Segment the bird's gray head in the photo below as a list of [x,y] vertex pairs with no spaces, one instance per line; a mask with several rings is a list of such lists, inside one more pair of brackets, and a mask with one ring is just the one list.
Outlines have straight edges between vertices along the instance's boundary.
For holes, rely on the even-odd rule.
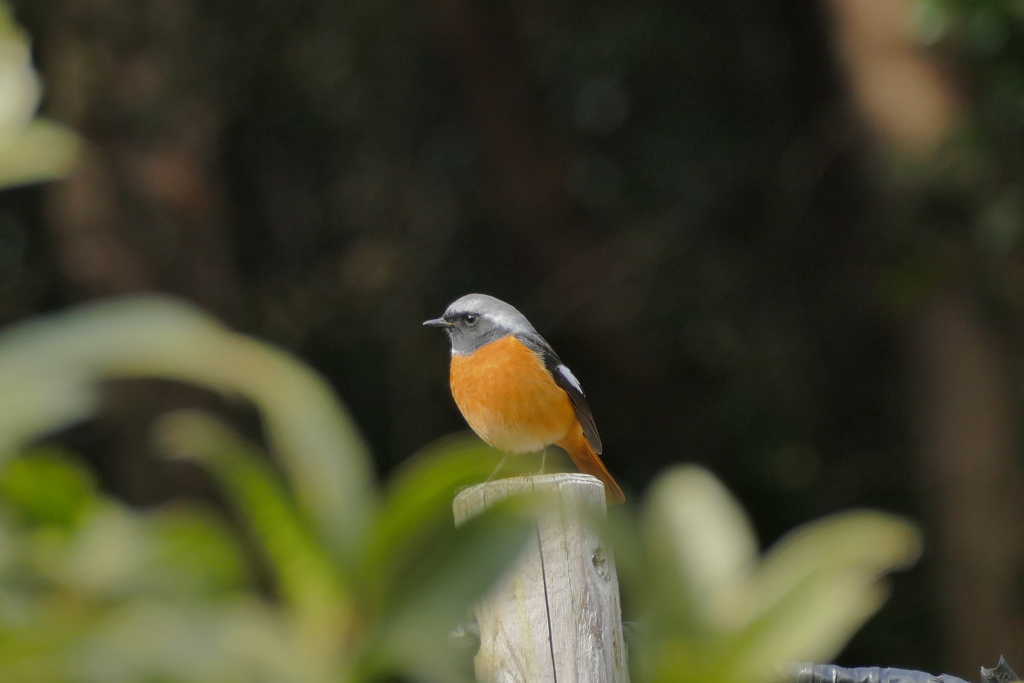
[[536,331],[526,318],[514,307],[496,298],[482,294],[469,294],[458,299],[449,306],[441,318],[425,321],[424,325],[444,328],[450,337],[453,355],[467,355],[484,345],[512,334],[524,334],[537,335]]

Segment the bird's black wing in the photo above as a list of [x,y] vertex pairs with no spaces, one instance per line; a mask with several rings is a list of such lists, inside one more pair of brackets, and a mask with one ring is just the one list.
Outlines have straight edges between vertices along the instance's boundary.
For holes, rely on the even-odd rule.
[[540,335],[534,334],[527,335],[516,335],[523,343],[540,355],[557,385],[566,391],[571,400],[576,415],[582,427],[584,435],[596,453],[601,454],[603,450],[601,440],[583,390],[579,382],[567,366],[565,366],[550,345]]

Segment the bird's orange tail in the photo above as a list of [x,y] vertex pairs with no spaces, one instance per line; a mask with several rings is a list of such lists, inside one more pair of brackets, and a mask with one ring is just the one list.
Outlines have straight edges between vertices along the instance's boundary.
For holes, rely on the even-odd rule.
[[583,473],[594,476],[604,483],[607,503],[616,504],[625,502],[625,495],[600,458],[582,433],[582,429],[578,425],[567,438],[556,444],[567,452],[578,469]]

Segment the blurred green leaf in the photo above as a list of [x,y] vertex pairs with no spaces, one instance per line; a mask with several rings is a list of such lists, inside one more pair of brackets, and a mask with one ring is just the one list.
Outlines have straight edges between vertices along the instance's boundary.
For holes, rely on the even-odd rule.
[[0,2],[0,103],[0,140],[8,140],[18,134],[27,127],[32,120],[41,100],[42,88],[31,62],[31,47],[27,34],[15,23],[6,2]]
[[11,628],[9,624],[0,624],[0,680],[24,683],[65,683],[72,680],[71,668],[68,663],[67,652],[76,646],[80,630],[60,613],[44,614],[35,622],[18,624],[16,628]]
[[367,547],[359,574],[372,593],[362,597],[377,609],[384,609],[384,604],[409,573],[418,569],[425,554],[439,552],[438,546],[450,541],[456,532],[452,515],[452,500],[460,488],[477,483],[486,478],[505,455],[491,448],[474,436],[461,435],[436,442],[405,463],[391,480],[383,502],[367,536]]
[[735,635],[718,671],[726,680],[743,681],[761,681],[773,679],[785,664],[796,661],[828,662],[849,639],[883,604],[887,593],[875,580],[878,576],[854,569],[836,569],[806,576],[781,598],[764,610],[741,632]]
[[79,153],[79,142],[75,133],[69,129],[51,121],[37,120],[32,123],[15,137],[6,140],[0,137],[0,187],[10,187],[25,184],[29,184],[61,178],[71,171]]
[[329,555],[310,532],[310,527],[266,464],[266,458],[221,422],[197,412],[180,412],[164,417],[158,428],[159,439],[171,454],[201,461],[212,471],[249,524],[268,559],[285,602],[294,612],[302,637],[326,647],[334,647],[348,631],[354,616],[347,588],[339,577]]
[[105,612],[70,656],[71,677],[64,679],[84,683],[138,683],[142,681],[192,681],[196,683],[249,683],[253,681],[279,681],[283,683],[312,683],[317,680],[291,646],[280,622],[267,606],[251,599],[234,601],[226,605],[171,605],[151,600],[138,600]]
[[66,527],[78,525],[86,513],[92,509],[97,490],[91,473],[63,452],[54,448],[39,447],[6,464],[0,472],[0,495],[18,515],[35,524],[54,524]]
[[3,419],[5,404],[0,398],[0,455],[43,432],[82,418],[94,405],[97,382],[110,377],[158,377],[193,383],[229,394],[239,394],[253,401],[263,412],[268,437],[295,486],[296,492],[332,549],[343,561],[351,563],[373,512],[375,502],[365,447],[350,419],[322,379],[288,354],[229,330],[188,304],[157,296],[140,296],[100,303],[13,328],[0,337],[0,379],[7,388],[12,410],[9,422]]
[[893,515],[874,511],[860,511],[831,516],[799,528],[784,537],[767,553],[753,578],[758,600],[767,607],[808,578],[822,571],[841,571],[858,570],[872,577],[914,564],[920,556],[922,545],[920,533],[912,524]]
[[61,586],[92,599],[107,599],[131,595],[147,587],[148,577],[146,572],[152,547],[152,539],[144,519],[122,505],[110,500],[103,502],[88,518],[77,533],[66,545],[62,541],[40,549],[45,551],[40,554],[41,572]]
[[391,662],[407,674],[438,682],[459,680],[460,670],[450,642],[450,634],[457,624],[468,619],[470,606],[483,596],[490,587],[513,567],[527,541],[533,537],[536,528],[537,500],[527,499],[501,501],[459,527],[446,544],[421,557],[420,571],[396,590],[370,654],[370,661]]
[[67,174],[76,159],[79,145],[77,137],[71,130],[52,122],[41,120],[33,120],[42,95],[42,88],[31,62],[31,52],[28,38],[13,21],[6,4],[0,2],[0,187],[7,187],[57,178]]
[[865,511],[836,515],[804,526],[787,535],[769,551],[753,576],[748,598],[757,617],[739,638],[738,656],[733,661],[738,681],[764,677],[776,669],[780,661],[828,661],[866,620],[880,608],[887,593],[878,580],[883,573],[911,565],[919,558],[922,544],[919,532],[910,524],[892,515]]
[[[6,368],[0,367],[0,376],[8,390],[0,393],[0,467],[9,458],[28,443],[46,432],[64,427],[87,418],[94,413],[98,403],[98,396],[94,388],[82,381],[76,376],[45,373],[34,373],[31,367],[19,368],[14,364],[8,364]],[[0,349],[0,366],[4,364]]]
[[450,635],[455,626],[468,618],[470,606],[510,567],[534,529],[535,511],[533,501],[523,500],[504,502],[458,530],[453,523],[452,500],[460,488],[483,481],[505,456],[472,436],[460,435],[435,442],[407,462],[393,478],[369,536],[362,574],[367,591],[362,594],[379,620],[364,657],[364,665],[371,673],[391,661],[411,676],[421,680],[440,681],[473,680],[464,655],[453,648]]
[[741,507],[710,473],[700,467],[680,467],[661,476],[652,490],[645,514],[646,535],[657,574],[674,589],[664,594],[679,605],[679,618],[696,634],[734,626],[743,616],[732,613],[742,596],[736,595],[757,561],[757,544],[752,527]]
[[150,519],[154,548],[151,565],[147,570],[158,584],[176,587],[187,595],[208,599],[213,599],[234,593],[250,586],[251,577],[240,547],[222,520],[212,512],[196,506],[163,508]]
[[[698,466],[681,466],[662,475],[653,488],[643,514],[644,548],[622,563],[626,589],[638,596],[649,613],[647,625],[638,631],[634,651],[636,668],[643,678],[658,681],[751,683],[770,680],[790,661],[827,661],[881,605],[887,592],[879,579],[884,573],[913,564],[921,551],[920,535],[912,525],[892,515],[875,512],[859,512],[837,515],[805,526],[786,536],[759,561],[753,530],[742,510],[716,478]],[[612,524],[613,538],[621,538],[626,532]]]

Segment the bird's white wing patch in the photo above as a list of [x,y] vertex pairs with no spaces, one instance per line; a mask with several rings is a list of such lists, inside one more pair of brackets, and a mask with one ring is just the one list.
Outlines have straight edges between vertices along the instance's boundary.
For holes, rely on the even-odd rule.
[[580,394],[584,394],[581,385],[577,379],[569,369],[568,367],[563,364],[558,364],[557,369],[560,373]]

